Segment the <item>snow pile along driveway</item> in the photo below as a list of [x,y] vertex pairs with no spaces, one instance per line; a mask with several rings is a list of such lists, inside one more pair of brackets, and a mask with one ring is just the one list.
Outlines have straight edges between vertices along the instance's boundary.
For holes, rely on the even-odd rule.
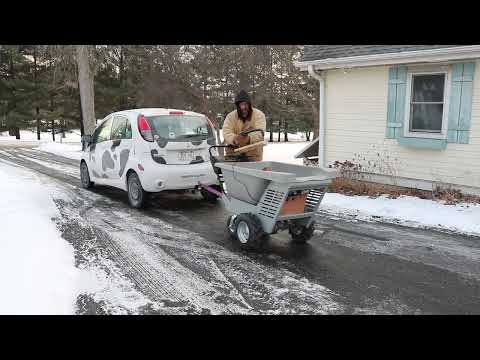
[[74,250],[66,241],[62,239],[54,223],[49,220],[58,213],[48,190],[32,174],[10,167],[0,166],[0,186],[1,190],[0,203],[0,282],[2,286],[2,296],[0,296],[0,314],[72,314],[75,310],[76,292],[74,288],[77,281],[78,271],[74,265]]
[[353,215],[359,220],[372,220],[392,222],[398,223],[410,226],[438,228],[480,236],[480,205],[470,204],[445,205],[431,200],[420,199],[415,197],[406,196],[402,196],[396,199],[390,199],[385,196],[377,198],[371,198],[364,196],[346,196],[341,194],[331,193],[325,194],[319,210],[340,215]]

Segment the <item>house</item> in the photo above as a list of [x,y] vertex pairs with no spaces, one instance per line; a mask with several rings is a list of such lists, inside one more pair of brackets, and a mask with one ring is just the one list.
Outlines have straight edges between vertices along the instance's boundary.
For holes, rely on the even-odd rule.
[[319,166],[327,168],[337,161],[361,162],[363,172],[368,173],[371,181],[428,190],[440,184],[446,185],[471,194],[480,194],[480,58],[480,45],[311,45],[305,47],[301,61],[294,63],[301,71],[306,71],[318,81],[320,90],[320,125],[318,142],[309,146],[296,156],[300,157],[318,155]]

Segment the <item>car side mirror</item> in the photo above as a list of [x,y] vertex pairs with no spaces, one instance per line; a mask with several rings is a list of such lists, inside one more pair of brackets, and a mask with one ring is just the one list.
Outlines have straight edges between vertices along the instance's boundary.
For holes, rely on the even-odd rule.
[[85,146],[89,146],[92,142],[92,135],[83,135],[81,139],[82,143],[86,144],[85,145]]

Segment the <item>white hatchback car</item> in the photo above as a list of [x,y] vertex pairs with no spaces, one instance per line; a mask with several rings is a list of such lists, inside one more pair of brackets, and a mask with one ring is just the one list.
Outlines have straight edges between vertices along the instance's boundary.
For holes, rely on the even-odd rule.
[[[158,108],[147,108],[122,111],[110,114],[98,124],[92,136],[86,136],[82,139],[85,143],[85,149],[82,154],[80,166],[81,179],[83,187],[88,188],[95,184],[112,186],[127,191],[130,204],[136,208],[142,207],[147,193],[169,190],[196,190],[200,184],[219,188],[217,177],[213,170],[209,156],[209,147],[217,143],[216,135],[213,125],[205,115],[188,111]],[[202,189],[202,194],[206,200],[214,200],[214,195]]]

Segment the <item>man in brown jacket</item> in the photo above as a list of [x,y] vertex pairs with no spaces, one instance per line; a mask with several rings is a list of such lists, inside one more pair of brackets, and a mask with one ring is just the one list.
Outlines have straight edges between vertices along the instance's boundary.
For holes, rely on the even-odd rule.
[[[253,132],[247,135],[241,135],[241,133],[252,129],[261,129],[264,133],[266,130],[266,119],[264,113],[258,109],[252,107],[250,98],[246,91],[242,90],[238,93],[235,99],[236,110],[232,111],[226,116],[223,127],[223,135],[225,143],[234,145],[240,147],[259,142],[264,140],[263,134],[260,132]],[[256,161],[263,161],[263,147],[259,146],[245,153],[249,157]],[[232,154],[231,150],[227,148],[226,155]]]

